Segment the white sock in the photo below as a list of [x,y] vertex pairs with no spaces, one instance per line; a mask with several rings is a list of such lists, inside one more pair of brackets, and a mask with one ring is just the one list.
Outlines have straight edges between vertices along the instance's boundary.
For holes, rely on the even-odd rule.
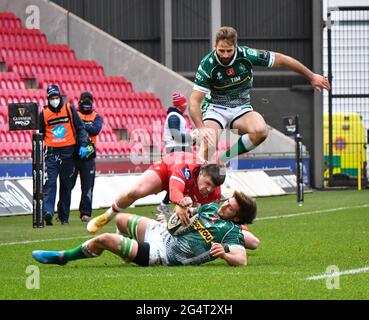
[[110,219],[114,218],[117,214],[123,211],[125,209],[120,208],[116,203],[112,203],[114,204],[106,211],[107,216],[108,214],[109,219]]
[[88,240],[83,243],[81,248],[83,253],[86,257],[91,258],[99,256],[100,255],[93,253],[88,247],[88,243],[92,240],[90,239]]
[[247,151],[248,152],[256,148],[256,147],[252,142],[249,136],[249,134],[245,134],[241,136],[241,140],[244,146]]

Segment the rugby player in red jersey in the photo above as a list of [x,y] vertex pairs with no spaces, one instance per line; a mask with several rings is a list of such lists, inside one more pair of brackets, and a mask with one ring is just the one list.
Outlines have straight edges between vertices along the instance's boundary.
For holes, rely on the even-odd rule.
[[89,222],[87,226],[88,232],[93,233],[97,232],[117,215],[137,200],[146,196],[159,193],[164,190],[169,192],[171,202],[176,204],[175,211],[183,224],[186,225],[190,222],[187,213],[187,208],[214,202],[220,202],[221,192],[220,185],[225,181],[225,168],[217,164],[200,163],[195,154],[184,152],[174,152],[165,156],[159,161],[149,167],[140,177],[135,184],[125,189],[118,197],[110,208],[104,213],[96,217]]

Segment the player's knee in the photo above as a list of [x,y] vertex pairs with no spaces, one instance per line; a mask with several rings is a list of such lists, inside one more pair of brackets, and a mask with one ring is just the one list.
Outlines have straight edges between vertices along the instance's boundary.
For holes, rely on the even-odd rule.
[[261,126],[263,127],[256,128],[253,132],[249,134],[250,136],[250,138],[254,145],[258,145],[264,141],[267,138],[268,134],[268,130],[267,126]]
[[260,141],[262,142],[267,138],[268,134],[268,130],[267,126],[263,126],[262,128],[259,128],[258,132],[257,130],[257,135]]
[[121,213],[116,216],[116,220],[115,220],[117,228],[121,231],[126,229],[128,224],[129,218],[133,215],[125,213]]
[[120,212],[120,214],[119,212],[116,216],[116,222],[122,222],[128,219],[131,214],[125,213]]
[[125,219],[123,214],[118,214],[117,216],[116,214],[116,218],[115,221],[117,226],[123,225],[126,219]]
[[99,246],[104,248],[105,247],[110,243],[111,239],[111,234],[107,233],[105,233],[100,235],[94,239],[96,244],[100,245]]

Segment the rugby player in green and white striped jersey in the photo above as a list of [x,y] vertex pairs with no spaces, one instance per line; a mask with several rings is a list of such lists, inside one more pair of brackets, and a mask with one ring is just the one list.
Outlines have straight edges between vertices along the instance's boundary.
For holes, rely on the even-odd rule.
[[221,257],[229,266],[247,266],[247,257],[241,224],[251,224],[256,217],[257,209],[255,200],[241,192],[236,192],[221,205],[217,203],[206,204],[195,209],[187,210],[197,210],[198,216],[183,234],[177,236],[171,235],[164,224],[148,218],[126,213],[118,214],[116,218],[118,233],[105,233],[86,241],[78,247],[63,251],[48,251],[38,250],[32,252],[33,258],[42,264],[56,264],[63,265],[70,261],[100,256],[105,249],[128,261],[144,266],[164,265],[168,266],[183,265],[199,265]]
[[313,87],[320,91],[323,89],[330,90],[330,84],[326,78],[313,72],[296,59],[280,53],[250,48],[237,45],[237,31],[231,27],[222,27],[216,34],[215,46],[214,50],[207,54],[201,61],[196,74],[194,87],[191,95],[189,111],[194,124],[200,131],[203,138],[200,150],[200,156],[206,160],[210,160],[216,149],[216,144],[223,129],[236,129],[240,137],[238,142],[220,156],[220,162],[224,163],[231,158],[252,150],[266,139],[269,130],[263,118],[258,112],[254,111],[250,103],[250,91],[253,85],[253,66],[260,66],[274,68],[284,67],[296,72],[307,78]]

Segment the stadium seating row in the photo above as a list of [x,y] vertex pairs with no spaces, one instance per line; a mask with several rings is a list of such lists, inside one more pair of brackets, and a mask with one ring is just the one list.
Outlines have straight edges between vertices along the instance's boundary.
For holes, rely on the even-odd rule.
[[9,131],[9,128],[7,124],[0,124],[0,139],[1,143],[5,142],[24,143],[31,143],[32,139],[32,132],[30,131]]
[[97,141],[100,142],[117,142],[117,138],[115,134],[111,131],[113,130],[105,130],[105,127],[98,136]]
[[48,44],[30,43],[4,42],[0,42],[0,48],[1,56],[4,60],[14,58],[21,58],[25,60],[36,58],[46,60],[76,60],[75,52],[66,45],[62,44]]
[[126,150],[118,148],[113,145],[107,145],[109,144],[105,145],[98,145],[97,148],[97,154],[101,156],[99,157],[106,158],[123,158],[125,157],[121,155],[123,154],[127,154],[127,158],[128,156],[129,151],[126,152]]
[[[137,156],[149,156],[148,148],[144,146],[139,143],[135,143],[111,142],[101,142],[97,144],[97,152],[99,157],[104,157],[108,156],[110,159],[114,154],[113,158],[126,158],[130,157],[132,153]],[[30,159],[32,152],[32,142],[26,143],[5,142],[0,144],[0,154],[3,158],[7,158],[10,160],[14,159],[17,160]]]
[[72,76],[91,75],[99,75],[104,76],[104,71],[102,67],[92,60],[46,60],[34,58],[25,60],[21,58],[17,58],[8,58],[6,61],[7,71],[11,71],[19,74],[23,78],[35,78],[37,74],[57,74],[61,75],[63,74]]
[[130,116],[123,115],[119,116],[105,115],[102,113],[105,123],[109,123],[112,128],[125,128],[130,130],[138,128],[139,129],[144,129],[149,131],[147,132],[152,132],[153,128],[160,126],[164,124],[165,117],[157,116],[153,115],[149,116],[148,115],[144,116],[138,116],[134,115]]
[[127,158],[129,157],[131,152],[134,152],[141,156],[143,155],[148,156],[148,152],[147,151],[143,146],[138,143],[134,143],[126,141],[122,142],[101,142],[97,144],[97,153],[100,155],[104,156],[109,155],[110,158],[112,154],[113,155],[117,158],[122,158],[126,157]]
[[[9,131],[8,126],[6,125],[0,125],[0,155],[19,156],[30,156],[32,151],[32,131]],[[122,143],[118,141],[116,137],[112,132],[106,131],[104,130],[98,137],[97,148],[99,153],[118,154],[129,153],[130,147],[130,143]]]
[[7,89],[25,89],[26,87],[26,86],[23,81],[19,80],[4,79],[0,79],[0,88]]
[[6,89],[0,88],[0,107],[6,107],[6,111],[8,103],[30,102],[34,102],[38,103],[39,107],[41,107],[47,104],[47,100],[45,91],[32,89]]
[[19,75],[15,73],[4,72],[0,72],[0,88],[3,89],[26,89],[26,85],[25,84],[21,79]]
[[100,113],[109,116],[120,116],[124,115],[130,117],[134,116],[141,117],[147,116],[150,117],[161,117],[166,116],[166,112],[161,110],[150,110],[150,109],[146,111],[144,109],[136,108],[135,105],[127,105],[123,103],[120,108],[112,108],[100,107],[96,105]]
[[[46,44],[47,40],[46,35],[42,33],[37,29],[14,28],[10,29],[6,27],[4,27],[0,29],[0,42],[10,42],[14,43],[16,42],[20,43],[39,44]],[[0,25],[1,27],[1,23],[0,21]]]
[[[151,93],[137,92],[128,92],[124,93],[114,92],[113,93],[107,92],[92,91],[94,95],[95,107],[100,113],[104,113],[135,114],[139,116],[142,115],[165,115],[167,110],[162,107],[161,101]],[[69,102],[76,104],[80,95],[80,91],[70,91],[72,90],[64,91],[63,89],[63,95],[67,96]]]
[[[131,115],[135,114],[139,116],[144,115],[154,115],[161,116],[166,115],[166,110],[161,105],[161,101],[151,93],[141,93],[132,92],[124,94],[118,93],[114,93],[112,98],[112,93],[98,92],[92,91],[94,94],[96,109],[103,114],[107,113],[112,115],[121,114]],[[19,89],[19,90],[0,88],[0,105],[5,106],[9,103],[22,102],[35,102],[42,106],[47,103],[45,90],[33,89]],[[78,99],[81,91],[64,91],[63,89],[62,94],[67,96],[67,98],[70,102],[75,104],[78,103]]]
[[[104,107],[111,108],[121,108],[126,106],[127,108],[142,109],[146,112],[165,112],[160,100],[153,93],[149,92],[116,92],[112,93],[108,92],[97,91],[93,92],[96,105],[100,108]],[[69,90],[67,92],[63,92],[63,94],[67,95],[70,101],[77,101],[81,91]]]
[[132,84],[123,77],[105,76],[98,76],[90,75],[82,76],[76,75],[72,77],[67,75],[61,75],[38,74],[36,77],[38,81],[38,87],[41,88],[46,89],[49,83],[58,84],[62,91],[66,92],[73,91],[81,92],[87,90],[93,92],[99,91],[112,92],[133,92]]
[[7,118],[7,114],[4,112],[3,114],[1,110],[2,110],[4,109],[0,107],[0,125],[3,125],[7,123],[8,122]]
[[22,28],[21,21],[14,13],[10,12],[0,12],[0,28],[15,29]]
[[132,90],[132,85],[129,83],[120,84],[108,83],[104,83],[100,82],[100,83],[93,82],[77,81],[61,82],[60,80],[56,81],[39,81],[39,88],[46,89],[49,84],[52,83],[57,84],[62,91],[66,92],[74,90],[78,90],[80,92],[86,91],[95,92],[104,90],[105,91],[110,92],[118,91],[123,92]]
[[[37,102],[40,111],[47,101],[45,88],[51,83],[58,84],[66,101],[77,104],[81,92],[87,90],[94,94],[96,111],[103,117],[104,123],[103,130],[98,137],[97,147],[99,155],[109,154],[119,158],[123,154],[128,155],[132,147],[141,155],[147,151],[139,143],[119,142],[112,128],[128,130],[129,138],[133,137],[146,144],[155,143],[160,144],[162,140],[161,128],[166,115],[166,111],[159,100],[152,92],[134,92],[131,83],[121,76],[105,76],[103,68],[94,61],[82,60],[77,60],[74,52],[67,45],[59,44],[48,44],[46,36],[39,31],[22,28],[20,21],[13,13],[0,13],[0,61],[4,61],[8,72],[0,73],[0,156],[9,156],[15,159],[19,156],[24,155],[30,158],[32,146],[32,131],[8,131],[8,103],[25,102]],[[37,80],[37,84],[40,89],[27,89],[23,78],[32,78]],[[157,128],[153,129],[154,123],[158,123]],[[149,135],[146,129],[150,131]]]

